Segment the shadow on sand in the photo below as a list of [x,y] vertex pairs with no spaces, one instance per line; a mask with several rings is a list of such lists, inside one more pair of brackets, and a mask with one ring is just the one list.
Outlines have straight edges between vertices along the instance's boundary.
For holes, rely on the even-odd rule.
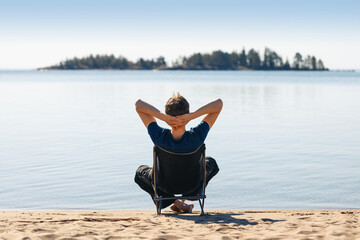
[[[230,223],[239,225],[244,226],[251,225],[255,225],[259,224],[259,222],[249,220],[242,218],[238,218],[235,216],[240,216],[245,214],[235,213],[206,213],[205,216],[200,216],[196,213],[190,214],[182,214],[164,213],[163,215],[170,217],[181,219],[185,220],[192,221],[197,224],[230,224]],[[262,218],[260,223],[265,223],[270,224],[277,222],[286,221],[284,220],[276,220],[268,218]]]

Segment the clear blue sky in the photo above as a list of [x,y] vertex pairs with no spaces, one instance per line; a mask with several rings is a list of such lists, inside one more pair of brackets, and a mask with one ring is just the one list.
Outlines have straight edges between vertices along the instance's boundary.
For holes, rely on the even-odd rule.
[[161,55],[171,62],[181,55],[188,55],[195,52],[208,52],[219,49],[225,51],[241,51],[244,46],[246,50],[254,48],[262,54],[265,47],[273,49],[285,59],[289,57],[290,62],[297,51],[305,55],[310,54],[322,59],[326,66],[332,69],[360,69],[360,1],[354,0],[305,0],[301,1],[265,0],[244,1],[240,0],[221,0],[217,1],[189,0],[174,1],[168,0],[131,0],[127,1],[117,0],[71,0],[0,0],[0,69],[30,69],[55,64],[62,60],[76,56],[80,57],[92,54],[110,54],[121,55],[135,61],[140,57],[153,58]]

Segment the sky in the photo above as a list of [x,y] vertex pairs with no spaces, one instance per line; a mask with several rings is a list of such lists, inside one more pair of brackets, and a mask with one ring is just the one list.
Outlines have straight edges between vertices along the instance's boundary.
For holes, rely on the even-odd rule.
[[0,0],[0,69],[32,69],[53,65],[70,58],[87,56],[91,54],[111,54],[123,56],[130,60],[135,61],[140,58],[156,58],[163,55],[169,64],[180,56],[187,56],[197,52],[204,53],[219,50],[228,52],[255,49],[262,55],[266,46],[282,56],[285,61],[287,57],[291,62],[296,52],[306,55],[313,55],[324,62],[325,66],[331,69],[360,69],[360,0],[305,0],[299,1],[271,0],[217,0],[183,0],[179,1],[165,0],[36,0]]

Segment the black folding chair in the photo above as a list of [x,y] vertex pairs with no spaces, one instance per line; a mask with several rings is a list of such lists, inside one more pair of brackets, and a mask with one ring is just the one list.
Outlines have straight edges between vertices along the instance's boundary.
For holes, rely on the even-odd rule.
[[[156,205],[157,213],[159,216],[161,213],[162,200],[179,199],[198,200],[201,208],[201,215],[204,215],[204,201],[206,197],[205,192],[206,174],[205,149],[205,143],[195,151],[190,153],[175,153],[167,151],[157,146],[154,146],[153,159],[153,186],[155,195],[153,199]],[[159,196],[159,192],[165,193],[170,196],[174,195],[174,197]],[[180,194],[182,196],[175,196]]]

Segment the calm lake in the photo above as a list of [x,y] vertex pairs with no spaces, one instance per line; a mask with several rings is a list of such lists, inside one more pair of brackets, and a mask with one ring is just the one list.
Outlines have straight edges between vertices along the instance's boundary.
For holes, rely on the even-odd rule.
[[[215,158],[221,171],[208,185],[205,209],[344,208],[360,208],[360,72],[325,72],[195,71],[0,71],[0,209],[155,209],[150,197],[134,183],[134,172],[140,164],[152,165],[152,143],[144,126],[134,110],[134,102],[140,98],[151,103],[163,111],[166,100],[174,93],[179,92],[187,98],[192,111],[215,98],[222,98],[224,105],[222,112],[206,140],[207,154]],[[197,125],[201,119],[197,119],[189,123],[189,127]],[[166,123],[158,122],[165,128]],[[197,202],[194,209],[199,210]]]

